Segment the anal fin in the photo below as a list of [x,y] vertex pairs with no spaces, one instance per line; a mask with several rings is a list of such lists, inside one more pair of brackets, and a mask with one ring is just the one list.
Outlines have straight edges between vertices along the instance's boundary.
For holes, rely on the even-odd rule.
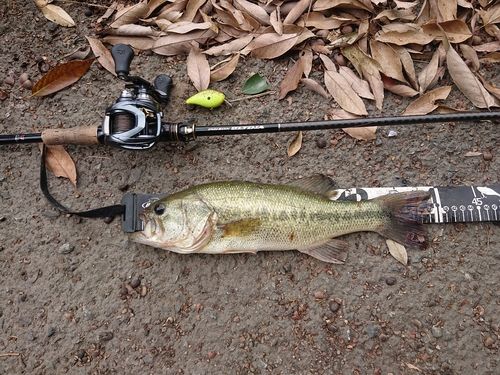
[[328,263],[339,264],[344,264],[347,257],[347,249],[349,245],[345,242],[340,240],[332,239],[328,243],[318,246],[310,248],[304,249],[299,249],[300,252],[307,254],[315,258]]

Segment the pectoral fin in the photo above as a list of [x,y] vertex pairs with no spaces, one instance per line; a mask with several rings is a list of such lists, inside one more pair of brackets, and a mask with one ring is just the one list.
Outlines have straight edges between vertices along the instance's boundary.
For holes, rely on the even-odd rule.
[[299,249],[300,252],[307,254],[315,258],[328,263],[340,264],[344,264],[347,257],[347,253],[346,251],[349,245],[343,241],[334,239],[329,242],[318,247],[311,248],[307,249]]
[[222,223],[217,223],[217,227],[223,231],[222,237],[245,237],[253,234],[256,230],[260,228],[262,220],[258,218],[248,218],[221,224]]

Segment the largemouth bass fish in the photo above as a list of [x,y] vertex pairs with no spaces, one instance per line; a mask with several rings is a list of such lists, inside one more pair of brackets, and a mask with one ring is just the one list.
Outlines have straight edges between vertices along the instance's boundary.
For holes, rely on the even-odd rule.
[[154,203],[140,214],[144,226],[142,231],[131,234],[131,239],[136,242],[180,253],[207,253],[211,254],[250,253],[266,250],[297,250],[329,263],[344,263],[348,243],[334,238],[345,234],[362,231],[373,231],[407,246],[421,249],[429,246],[424,237],[426,232],[419,220],[419,213],[428,209],[427,201],[431,195],[424,191],[416,191],[386,195],[375,199],[359,202],[338,202],[330,199],[335,193],[333,181],[325,176],[318,175],[285,185],[275,185],[247,182],[217,182],[195,186],[166,197]]

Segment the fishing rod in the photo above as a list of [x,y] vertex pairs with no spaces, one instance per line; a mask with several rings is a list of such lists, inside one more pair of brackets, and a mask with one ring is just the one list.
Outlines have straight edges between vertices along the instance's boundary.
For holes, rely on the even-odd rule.
[[124,44],[117,44],[110,51],[115,62],[115,70],[119,78],[126,82],[125,88],[114,104],[107,109],[102,125],[67,129],[46,129],[42,133],[26,134],[0,135],[0,145],[27,143],[43,143],[47,145],[92,145],[103,144],[130,150],[140,150],[149,149],[159,142],[181,141],[186,142],[200,137],[211,136],[300,131],[335,129],[375,126],[390,126],[447,122],[500,120],[500,112],[470,112],[445,114],[364,118],[318,121],[212,126],[198,126],[189,122],[171,124],[162,121],[163,115],[160,105],[168,102],[173,83],[171,78],[164,74],[157,75],[153,85],[141,77],[129,75],[130,64],[134,55],[132,48]]

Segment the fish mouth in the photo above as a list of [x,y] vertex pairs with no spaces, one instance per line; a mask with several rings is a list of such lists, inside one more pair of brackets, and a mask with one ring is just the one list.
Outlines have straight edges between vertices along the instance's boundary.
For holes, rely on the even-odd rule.
[[153,236],[157,236],[161,231],[161,227],[157,221],[157,219],[149,219],[146,215],[140,214],[139,216],[142,222],[142,230],[132,233],[132,238],[137,242],[146,243],[151,240]]

